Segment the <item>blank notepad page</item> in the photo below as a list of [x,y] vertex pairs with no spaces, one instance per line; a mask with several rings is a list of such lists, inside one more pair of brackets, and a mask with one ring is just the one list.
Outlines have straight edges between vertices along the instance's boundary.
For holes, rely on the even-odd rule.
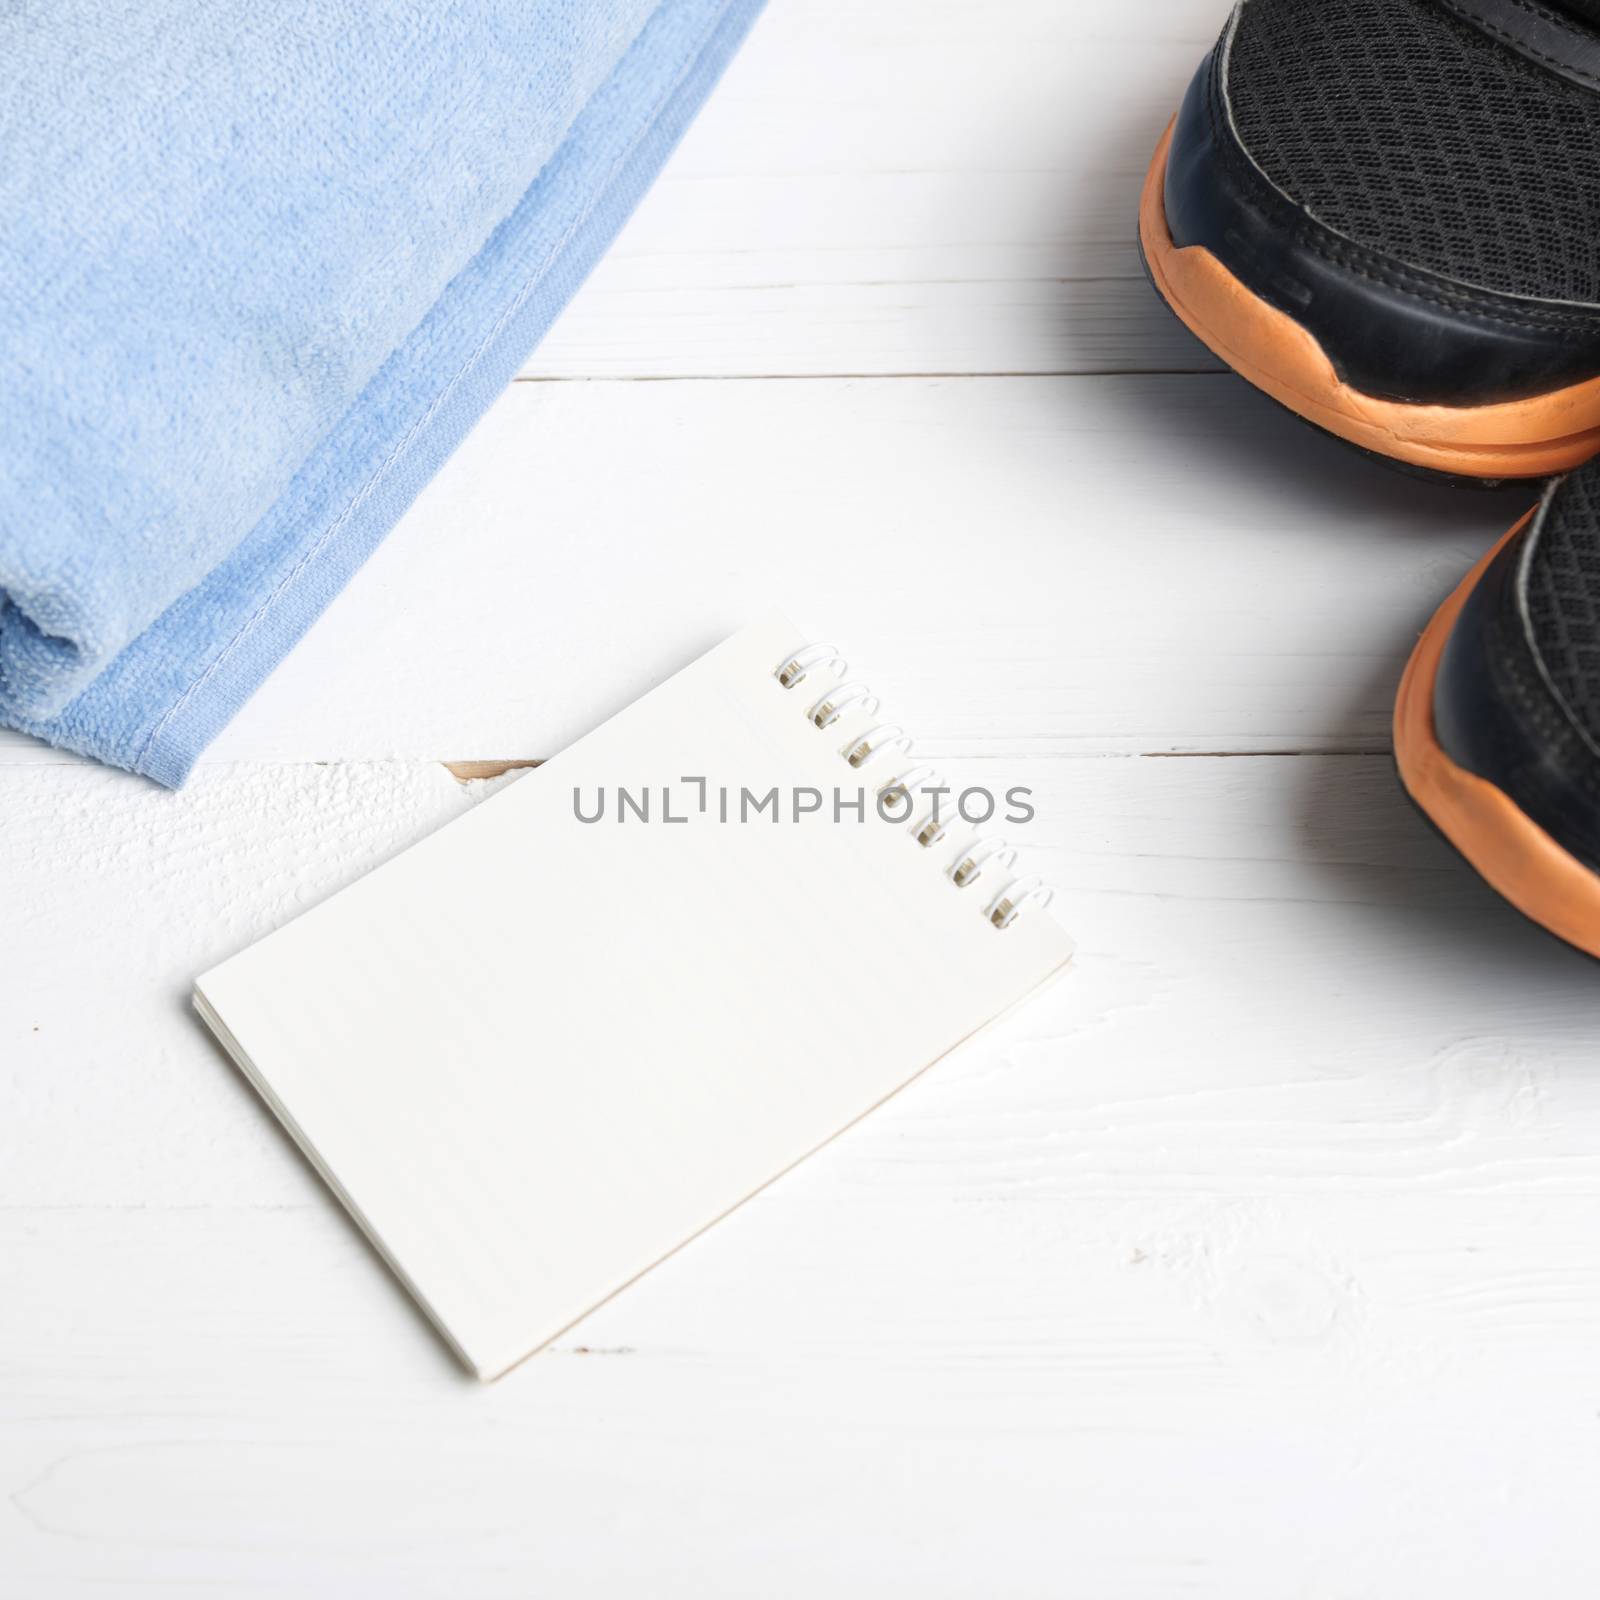
[[[875,1105],[1064,965],[1071,943],[1041,907],[1029,905],[1004,927],[1006,871],[959,822],[931,845],[876,814],[877,793],[894,782],[898,750],[877,751],[856,769],[847,757],[878,722],[857,702],[821,729],[812,713],[837,681],[820,668],[786,689],[775,672],[803,641],[776,616],[743,631],[475,810],[200,979],[195,1001],[236,1060],[469,1366],[486,1379],[503,1372]],[[950,875],[966,851],[979,868],[963,888]]]

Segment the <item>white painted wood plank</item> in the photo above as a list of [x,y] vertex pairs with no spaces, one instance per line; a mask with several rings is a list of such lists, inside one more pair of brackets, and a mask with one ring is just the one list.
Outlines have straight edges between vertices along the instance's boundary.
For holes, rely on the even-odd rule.
[[[772,604],[846,646],[927,748],[945,754],[1384,747],[1398,670],[1424,620],[1458,576],[1523,507],[1528,492],[1488,496],[1424,485],[1372,465],[1300,427],[1232,377],[518,385],[502,399],[347,590],[212,748],[215,760],[547,756]],[[0,760],[36,754],[10,744]]]
[[1494,1600],[1530,1579],[1551,1600],[1581,1600],[1600,1573],[1588,1527],[1595,1452],[1593,1210],[1531,1195],[1472,1201],[1344,1199],[1340,1233],[1328,1236],[1335,1204],[974,1206],[953,1195],[914,1206],[869,1189],[733,1224],[714,1246],[610,1308],[586,1345],[567,1344],[486,1393],[471,1392],[423,1338],[372,1342],[353,1360],[346,1333],[365,1314],[389,1313],[360,1244],[305,1213],[82,1213],[0,1220],[0,1246],[23,1299],[5,1307],[0,1553],[16,1593],[40,1600],[122,1585],[148,1594],[516,1597],[545,1592],[611,1596],[1102,1596],[1125,1600],[1439,1593]]
[[[1359,1183],[1371,1191],[1496,1193],[1514,1187],[1600,1199],[1600,1082],[1587,1072],[1597,1008],[1591,967],[1525,927],[1433,838],[1404,802],[1382,757],[1021,760],[1004,777],[1033,788],[1039,816],[1015,837],[1062,892],[1065,917],[1084,947],[1076,976],[1022,1014],[1001,1043],[976,1050],[843,1147],[846,1166],[886,1155],[914,1186],[971,1160],[975,1197],[1002,1198],[1025,1180],[1053,1193],[1314,1194]],[[17,1110],[0,1134],[0,1205],[281,1205],[318,1195],[186,1009],[189,978],[464,808],[491,786],[460,784],[439,766],[399,764],[210,768],[177,798],[94,768],[0,772],[7,828],[0,837],[0,872],[13,912],[0,939],[0,968],[19,982],[1,1019]],[[994,776],[987,763],[952,763],[956,783]]]
[[587,1593],[1059,1594],[1065,1562],[1085,1593],[1127,1596],[1453,1592],[1488,1597],[1536,1567],[1543,1595],[1587,1594],[1597,1573],[1584,1512],[1595,1452],[1592,1353],[1600,1321],[1600,1109],[1593,968],[1526,926],[1474,880],[1410,813],[1381,757],[1025,759],[1040,817],[1018,836],[1057,883],[1082,948],[1077,972],[493,1390],[472,1389],[183,1006],[190,975],[477,799],[435,764],[210,766],[176,798],[90,767],[0,771],[4,1072],[0,1195],[0,1567],[31,1600],[119,1582],[224,1593],[517,1595],[582,1576]]
[[533,374],[571,376],[1209,370],[1217,363],[1155,304],[1133,246],[1138,188],[1155,142],[1227,14],[1225,0],[1167,0],[1156,10],[1104,0],[1010,0],[976,7],[967,0],[790,0],[771,6],[651,194],[525,370]]

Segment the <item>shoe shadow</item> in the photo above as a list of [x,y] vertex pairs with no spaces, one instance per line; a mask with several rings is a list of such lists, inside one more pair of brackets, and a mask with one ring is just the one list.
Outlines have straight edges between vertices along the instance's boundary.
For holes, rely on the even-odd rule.
[[[1295,758],[1289,791],[1300,858],[1332,899],[1361,905],[1370,916],[1373,947],[1393,950],[1396,961],[1415,969],[1420,990],[1445,984],[1454,995],[1469,989],[1503,996],[1509,988],[1528,1017],[1571,1015],[1573,1003],[1600,1001],[1600,971],[1595,962],[1524,917],[1485,882],[1410,800],[1388,753]],[[1370,704],[1376,694],[1392,698],[1399,677],[1390,665],[1368,686],[1361,703]]]

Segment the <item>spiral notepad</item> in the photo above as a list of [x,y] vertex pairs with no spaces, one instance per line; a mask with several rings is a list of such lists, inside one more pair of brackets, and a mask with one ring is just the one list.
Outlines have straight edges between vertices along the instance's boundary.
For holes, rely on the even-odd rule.
[[1046,908],[1048,894],[994,831],[1009,797],[962,794],[943,785],[829,646],[808,646],[776,615],[736,635],[480,807],[199,979],[195,1002],[209,1025],[468,1366],[484,1379],[498,1376],[817,1148],[1063,967],[1072,946]]

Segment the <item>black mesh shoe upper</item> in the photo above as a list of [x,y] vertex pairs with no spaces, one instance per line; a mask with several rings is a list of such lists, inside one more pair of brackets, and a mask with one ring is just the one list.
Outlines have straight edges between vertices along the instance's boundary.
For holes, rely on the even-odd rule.
[[1227,96],[1239,142],[1276,187],[1325,226],[1365,247],[1471,287],[1524,297],[1591,303],[1600,301],[1600,95],[1504,47],[1431,0],[1245,0],[1227,66]]
[[1449,759],[1497,787],[1571,855],[1600,873],[1600,463],[1592,463],[1563,479],[1531,523],[1502,549],[1471,588],[1456,619],[1440,660],[1433,693],[1434,732]]
[[1544,673],[1563,705],[1590,739],[1600,746],[1600,463],[1572,473],[1555,490],[1524,568],[1523,583],[1526,628]]

